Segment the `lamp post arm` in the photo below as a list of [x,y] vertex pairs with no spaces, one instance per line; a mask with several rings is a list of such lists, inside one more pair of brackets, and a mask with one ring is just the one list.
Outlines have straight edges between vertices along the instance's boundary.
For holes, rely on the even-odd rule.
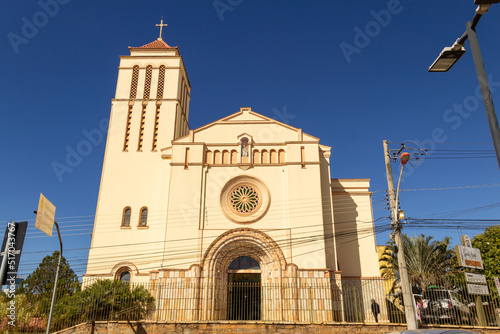
[[405,165],[403,164],[402,164],[400,173],[397,186],[396,195],[396,206],[395,210],[397,215],[397,220],[399,223],[399,210],[398,208],[399,204],[399,200],[400,186],[404,169]]
[[[474,30],[482,16],[488,9],[489,5],[484,7],[480,6],[476,9],[476,12],[474,16],[470,22],[471,22],[471,29]],[[467,30],[462,34],[462,36],[461,37],[457,39],[455,43],[453,44],[452,48],[456,50],[460,49],[465,43],[468,38],[469,38]]]

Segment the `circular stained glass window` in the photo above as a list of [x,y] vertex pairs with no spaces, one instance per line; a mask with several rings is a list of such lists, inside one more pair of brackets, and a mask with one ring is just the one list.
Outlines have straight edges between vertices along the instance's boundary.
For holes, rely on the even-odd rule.
[[220,198],[220,202],[221,208],[226,217],[232,221],[238,223],[251,223],[255,222],[265,215],[269,207],[270,201],[269,191],[263,182],[254,177],[248,176],[239,176],[228,181],[221,191]]
[[234,212],[241,214],[250,214],[257,210],[261,201],[260,196],[257,190],[253,187],[249,185],[245,184],[246,185],[240,185],[235,187],[231,190],[229,198],[231,207]]

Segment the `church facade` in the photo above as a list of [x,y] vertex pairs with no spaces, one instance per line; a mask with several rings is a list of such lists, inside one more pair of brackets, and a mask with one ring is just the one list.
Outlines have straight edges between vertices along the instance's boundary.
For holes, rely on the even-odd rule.
[[[331,148],[320,143],[318,138],[245,107],[200,128],[191,129],[188,124],[191,86],[178,48],[170,46],[160,38],[141,47],[129,47],[130,55],[121,57],[115,98],[113,99],[95,221],[84,284],[95,279],[118,279],[137,284],[146,284],[155,297],[160,320],[215,320],[342,321],[348,307],[343,291],[347,281],[358,282],[370,278],[370,291],[383,291],[379,270],[368,179],[332,179],[330,172]],[[251,292],[254,296],[249,316],[234,315],[236,293],[246,299]],[[370,296],[358,300],[368,317]],[[236,284],[250,284],[251,288],[241,290]],[[169,285],[168,293],[161,290]]]

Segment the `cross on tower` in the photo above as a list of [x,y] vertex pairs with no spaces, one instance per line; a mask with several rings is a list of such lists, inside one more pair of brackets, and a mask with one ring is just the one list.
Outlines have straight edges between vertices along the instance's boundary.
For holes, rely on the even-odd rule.
[[160,27],[160,31],[159,38],[157,39],[162,40],[162,29],[165,25],[166,28],[167,24],[163,24],[163,16],[160,23],[161,24],[156,24],[157,27]]

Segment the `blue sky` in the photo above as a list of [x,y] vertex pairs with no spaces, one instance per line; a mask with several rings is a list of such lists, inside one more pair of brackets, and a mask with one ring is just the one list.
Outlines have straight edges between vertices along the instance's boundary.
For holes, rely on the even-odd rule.
[[[467,52],[448,73],[428,73],[427,69],[444,47],[449,46],[462,34],[476,7],[472,0],[412,1],[252,1],[246,0],[194,1],[113,1],[44,0],[37,1],[9,1],[2,12],[0,60],[3,66],[0,93],[2,104],[0,127],[2,143],[0,218],[2,228],[10,221],[30,220],[20,271],[24,275],[32,271],[44,256],[59,248],[57,236],[45,237],[34,228],[34,216],[40,191],[57,206],[56,217],[61,223],[66,257],[80,275],[84,273],[98,193],[105,141],[95,141],[67,173],[58,176],[53,169],[54,162],[64,164],[67,153],[84,145],[86,131],[100,131],[100,124],[108,118],[115,91],[119,56],[128,54],[128,46],[140,46],[157,39],[161,15],[169,26],[164,29],[164,39],[169,45],[178,46],[186,65],[192,88],[189,126],[196,128],[246,107],[289,124],[321,139],[321,143],[332,147],[331,172],[333,178],[371,178],[375,219],[389,215],[383,197],[386,186],[382,141],[387,138],[395,149],[406,139],[409,146],[429,149],[429,156],[415,169],[410,168],[404,178],[402,190],[417,189],[454,188],[456,189],[402,191],[400,201],[407,217],[426,218],[497,219],[499,214],[500,171],[496,160],[482,101],[476,95],[478,83],[468,41]],[[486,69],[491,81],[493,101],[500,105],[499,17],[500,5],[493,5],[478,25],[477,30]],[[475,221],[445,226],[441,223],[405,227],[404,232],[413,235],[424,233],[441,238],[449,234],[458,243],[459,229],[471,236],[481,232],[488,223]],[[436,159],[444,156],[442,150],[454,150],[449,157],[476,152],[480,158]],[[377,244],[383,244],[389,239],[385,231],[377,234]],[[387,220],[379,219],[376,224],[378,230],[388,226]]]

